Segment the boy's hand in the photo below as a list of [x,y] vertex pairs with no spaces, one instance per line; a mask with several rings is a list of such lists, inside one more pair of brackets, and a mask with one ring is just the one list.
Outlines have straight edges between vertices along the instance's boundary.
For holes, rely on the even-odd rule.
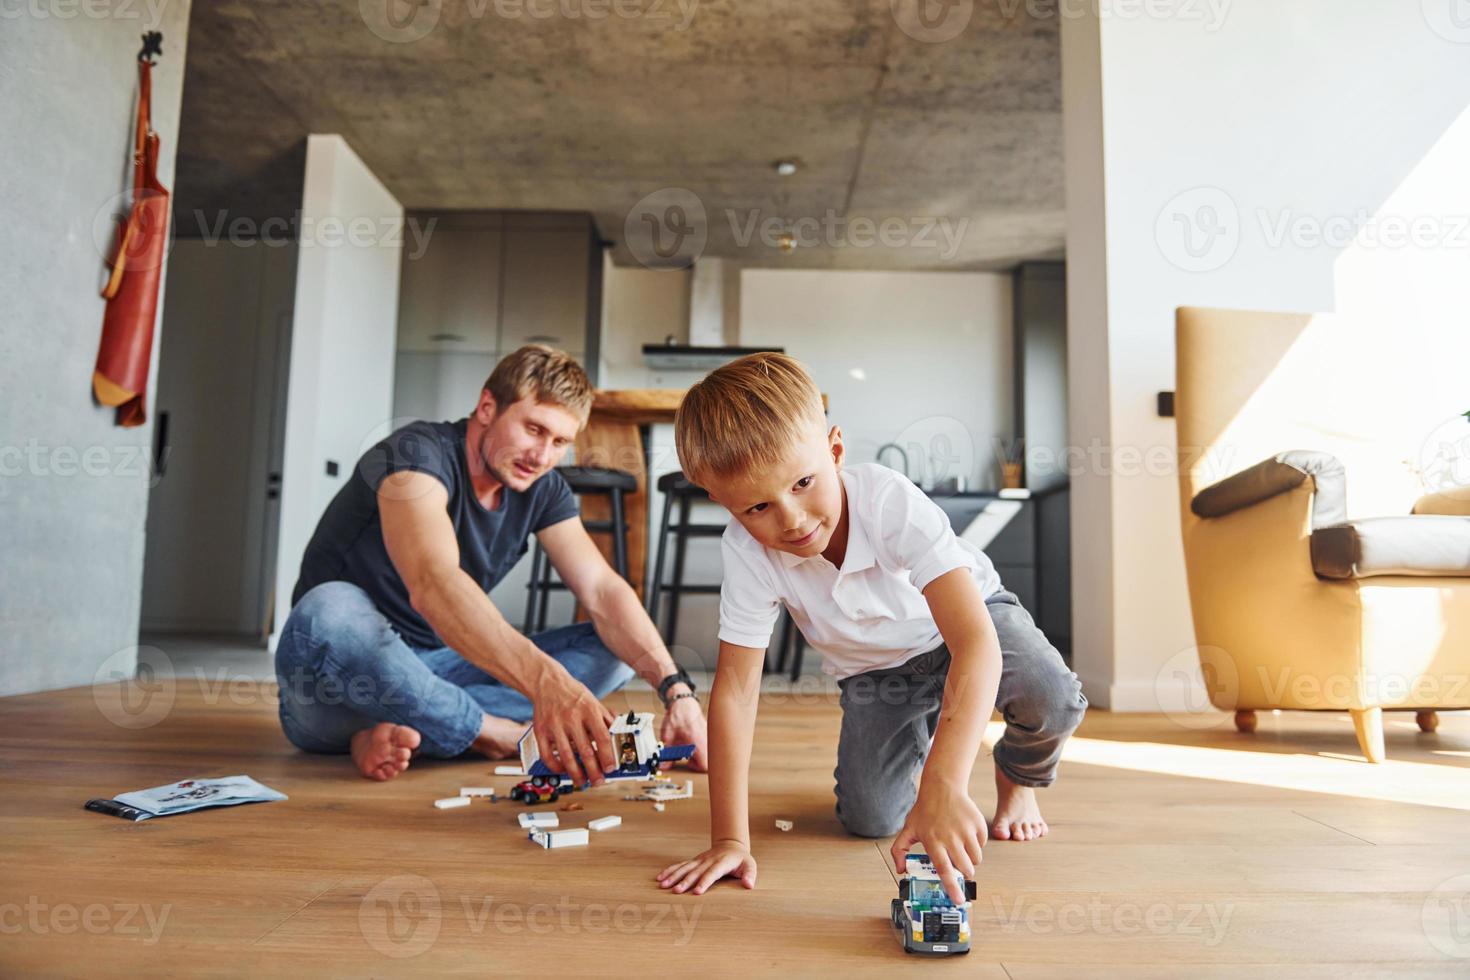
[[694,895],[703,894],[713,883],[727,876],[739,878],[746,889],[754,889],[757,873],[755,861],[747,846],[735,841],[720,841],[693,859],[671,865],[662,871],[657,878],[661,887],[680,894],[691,889]]
[[963,886],[956,876],[956,872],[973,881],[982,858],[982,848],[988,836],[984,817],[969,795],[966,787],[940,782],[921,783],[917,799],[891,848],[896,873],[903,874],[905,870],[905,857],[913,843],[922,842],[947,894],[958,906],[966,902]]

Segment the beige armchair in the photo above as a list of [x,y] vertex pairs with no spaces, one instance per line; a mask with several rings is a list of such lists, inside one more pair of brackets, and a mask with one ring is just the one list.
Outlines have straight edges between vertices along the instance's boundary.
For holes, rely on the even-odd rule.
[[1234,711],[1239,730],[1254,731],[1256,709],[1349,711],[1364,755],[1374,763],[1384,759],[1383,710],[1415,710],[1421,731],[1434,731],[1437,710],[1470,708],[1470,490],[1424,485],[1424,443],[1449,414],[1425,387],[1412,359],[1433,355],[1422,349],[1401,353],[1383,329],[1330,316],[1180,308],[1176,320],[1177,391],[1175,399],[1183,544],[1194,627],[1209,698],[1217,708]]

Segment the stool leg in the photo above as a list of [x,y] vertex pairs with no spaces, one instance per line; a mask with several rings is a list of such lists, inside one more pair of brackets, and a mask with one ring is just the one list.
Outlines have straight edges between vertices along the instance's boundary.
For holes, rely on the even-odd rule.
[[656,557],[653,576],[648,588],[647,603],[650,619],[657,625],[659,608],[663,587],[663,576],[667,538],[669,531],[671,511],[673,499],[672,494],[665,494],[658,542],[656,548]]
[[785,673],[788,656],[788,650],[792,641],[791,634],[793,627],[793,622],[788,611],[783,606],[779,623],[779,638],[777,646],[777,654],[774,669],[776,673]]
[[542,569],[539,591],[539,606],[536,631],[542,633],[546,628],[551,579],[553,569],[549,557],[543,554]]
[[795,653],[790,678],[792,682],[798,681],[800,677],[804,651],[806,647],[806,642],[803,635],[798,628],[795,632]]
[[691,500],[687,497],[681,497],[679,524],[674,530],[675,540],[675,555],[672,581],[670,585],[670,602],[666,628],[666,643],[672,645],[675,641],[676,629],[683,581],[684,563],[687,541],[687,527],[690,521]]
[[623,491],[615,486],[611,491],[614,561],[615,569],[624,580],[629,580],[627,549],[627,527],[625,522],[623,502]]
[[543,555],[538,540],[533,549],[533,555],[530,576],[527,586],[526,610],[524,620],[523,633],[530,635],[533,629],[535,612],[538,599],[538,585],[540,578],[540,571]]

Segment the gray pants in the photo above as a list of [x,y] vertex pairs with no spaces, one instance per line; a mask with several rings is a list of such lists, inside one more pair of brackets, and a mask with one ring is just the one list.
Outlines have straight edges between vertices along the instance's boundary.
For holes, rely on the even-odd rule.
[[[896,667],[854,675],[839,681],[843,713],[835,774],[838,819],[849,832],[864,837],[887,837],[899,832],[918,792],[915,779],[926,759],[938,719],[951,653],[943,644]],[[1088,705],[1079,682],[1012,592],[1000,591],[985,602],[998,635],[1003,660],[996,705],[1006,721],[1006,730],[994,749],[994,762],[1013,783],[1040,788],[1053,783],[1063,744],[1079,724]]]

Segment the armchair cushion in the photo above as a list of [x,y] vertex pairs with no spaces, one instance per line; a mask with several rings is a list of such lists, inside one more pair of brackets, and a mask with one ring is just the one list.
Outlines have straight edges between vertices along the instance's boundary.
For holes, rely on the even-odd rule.
[[1314,482],[1312,525],[1317,529],[1346,521],[1345,473],[1341,462],[1328,453],[1297,450],[1281,453],[1216,483],[1197,493],[1191,502],[1192,513],[1203,518],[1220,517],[1295,488],[1311,477]]
[[1470,516],[1470,487],[1461,487],[1454,490],[1426,495],[1418,499],[1410,512],[1417,515],[1447,515]]
[[1357,579],[1386,575],[1470,577],[1470,518],[1454,516],[1419,515],[1362,519],[1314,529],[1309,540],[1313,569],[1319,577],[1331,579]]

